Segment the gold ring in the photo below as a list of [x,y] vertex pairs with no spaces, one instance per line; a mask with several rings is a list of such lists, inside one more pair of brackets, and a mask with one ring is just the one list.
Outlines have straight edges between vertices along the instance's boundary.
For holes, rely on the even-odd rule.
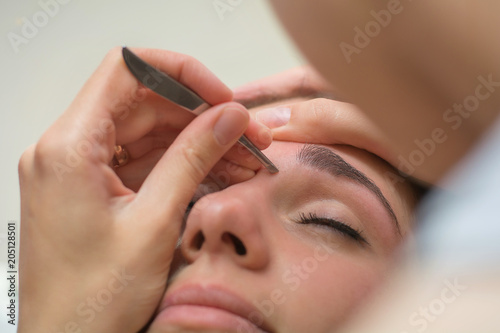
[[115,151],[112,162],[114,168],[122,167],[122,166],[126,165],[129,161],[129,154],[127,150],[123,146],[119,145],[115,145],[114,150],[115,148]]

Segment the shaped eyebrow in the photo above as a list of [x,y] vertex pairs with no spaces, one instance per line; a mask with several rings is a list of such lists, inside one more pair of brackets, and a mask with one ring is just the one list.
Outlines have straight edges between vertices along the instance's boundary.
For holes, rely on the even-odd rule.
[[307,144],[298,152],[296,157],[299,163],[309,166],[321,171],[326,172],[332,175],[337,176],[345,177],[352,180],[370,190],[378,199],[390,215],[395,224],[398,233],[401,235],[400,225],[394,212],[394,211],[388,201],[382,193],[379,187],[363,173],[347,162],[340,156],[329,149],[320,145]]

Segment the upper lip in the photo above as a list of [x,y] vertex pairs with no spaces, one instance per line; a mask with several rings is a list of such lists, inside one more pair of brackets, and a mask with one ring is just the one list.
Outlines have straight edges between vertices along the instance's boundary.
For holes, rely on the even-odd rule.
[[[180,305],[194,305],[212,307],[227,311],[244,319],[252,323],[257,327],[267,332],[271,332],[265,317],[260,311],[242,298],[231,292],[221,287],[210,285],[187,285],[167,294],[160,307],[160,312],[171,306]],[[260,318],[263,318],[263,322],[258,325],[250,320],[249,317],[251,313],[258,313]]]

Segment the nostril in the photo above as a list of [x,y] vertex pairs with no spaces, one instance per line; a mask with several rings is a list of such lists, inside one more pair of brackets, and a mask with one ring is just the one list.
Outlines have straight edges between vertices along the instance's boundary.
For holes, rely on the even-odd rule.
[[229,237],[233,244],[236,252],[238,255],[242,255],[242,256],[246,255],[247,251],[243,243],[239,238],[234,235],[230,233],[227,233],[225,234]]
[[200,250],[205,240],[205,237],[201,231],[199,231],[195,236],[193,239],[192,244],[196,249],[196,250]]

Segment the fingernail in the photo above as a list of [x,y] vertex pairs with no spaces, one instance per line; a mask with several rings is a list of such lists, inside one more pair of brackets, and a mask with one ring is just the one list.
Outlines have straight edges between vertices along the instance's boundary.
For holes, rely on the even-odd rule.
[[278,107],[274,108],[268,108],[261,110],[256,113],[256,120],[264,124],[270,128],[275,128],[280,127],[285,125],[289,122],[291,114],[291,109],[287,107]]
[[224,109],[222,113],[214,126],[214,135],[216,140],[219,144],[223,146],[229,143],[240,136],[245,129],[248,124],[248,120],[249,116],[245,112],[244,110],[238,108],[230,107],[225,109]]

